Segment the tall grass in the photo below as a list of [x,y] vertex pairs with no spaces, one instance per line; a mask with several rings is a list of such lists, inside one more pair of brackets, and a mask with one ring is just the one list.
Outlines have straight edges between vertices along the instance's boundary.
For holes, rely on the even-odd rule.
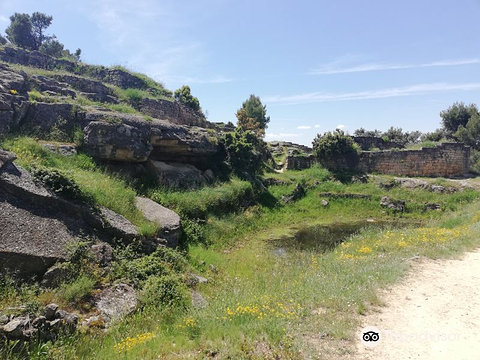
[[35,166],[42,166],[59,170],[65,172],[75,181],[82,191],[92,198],[98,204],[106,207],[124,216],[140,229],[138,230],[144,235],[150,235],[155,233],[159,228],[144,218],[143,214],[136,208],[135,203],[136,191],[127,185],[125,181],[103,169],[94,162],[92,158],[84,154],[80,154],[68,157],[54,154],[41,146],[38,142],[31,138],[23,137],[5,140],[1,145],[7,150],[13,151],[18,157],[17,163],[29,169]]

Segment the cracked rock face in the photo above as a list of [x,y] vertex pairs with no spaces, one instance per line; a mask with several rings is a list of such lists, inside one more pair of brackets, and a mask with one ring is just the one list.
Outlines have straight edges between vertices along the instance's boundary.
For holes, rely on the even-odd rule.
[[146,126],[133,126],[126,124],[117,124],[93,121],[84,129],[85,137],[85,145],[90,155],[101,159],[125,162],[132,162],[134,163],[145,162],[148,158],[153,148],[150,142],[150,128]]

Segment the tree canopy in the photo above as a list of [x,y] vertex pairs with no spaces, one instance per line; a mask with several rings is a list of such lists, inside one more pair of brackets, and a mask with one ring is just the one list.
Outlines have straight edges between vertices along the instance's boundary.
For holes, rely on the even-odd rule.
[[14,15],[10,16],[11,23],[5,31],[8,39],[12,44],[25,48],[34,49],[34,40],[32,30],[32,24],[30,16],[31,15],[19,13],[15,13]]
[[[53,21],[53,17],[40,12],[36,12],[31,15],[23,13],[16,13],[9,18],[11,22],[5,31],[8,40],[14,45],[31,50],[37,50],[48,55],[56,57],[67,57],[78,61],[82,50],[78,49],[73,54],[67,49],[65,49],[63,44],[58,41],[55,35],[46,35],[45,32]],[[0,45],[7,43],[4,38],[0,36]]]
[[270,120],[270,117],[266,116],[266,105],[263,105],[259,97],[252,94],[247,100],[242,103],[242,107],[237,111],[236,116],[238,121],[237,123],[238,127],[244,130],[248,130],[252,131],[257,134],[257,136],[263,137],[265,135],[265,131]]
[[450,134],[452,134],[456,132],[460,126],[466,127],[468,122],[473,115],[479,115],[479,111],[478,107],[474,104],[465,105],[463,102],[456,102],[450,107],[446,110],[439,112],[442,119],[442,123],[444,130]]

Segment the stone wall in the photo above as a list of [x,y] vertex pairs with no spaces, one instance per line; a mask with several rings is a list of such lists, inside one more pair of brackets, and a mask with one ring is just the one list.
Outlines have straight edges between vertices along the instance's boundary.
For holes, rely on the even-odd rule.
[[290,170],[302,170],[310,167],[314,165],[316,162],[314,155],[302,156],[289,155],[286,159],[285,164],[285,169]]
[[347,158],[343,157],[334,159],[322,160],[322,165],[331,170],[347,170],[394,175],[415,176],[449,177],[463,175],[470,171],[469,164],[470,148],[461,143],[443,143],[434,148],[423,148],[419,150],[403,150],[395,151],[391,150],[371,152],[369,151],[362,152],[356,159],[352,156]]
[[404,148],[404,145],[394,142],[388,141],[384,141],[382,138],[373,136],[352,136],[354,142],[358,144],[363,151],[367,151],[373,148],[377,148],[381,150],[387,150],[395,148]]
[[462,175],[470,171],[469,164],[470,148],[461,143],[443,143],[434,148],[423,148],[419,150],[388,151],[372,152],[363,152],[360,156],[359,169],[364,172],[370,173],[374,172],[378,173],[396,175],[446,177]]

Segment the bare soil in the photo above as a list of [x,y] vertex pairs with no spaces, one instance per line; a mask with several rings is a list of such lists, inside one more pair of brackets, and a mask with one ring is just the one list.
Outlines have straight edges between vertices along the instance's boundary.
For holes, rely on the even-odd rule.
[[[386,305],[365,316],[362,328],[358,329],[357,354],[352,357],[356,359],[423,359],[457,359],[480,359],[480,250],[465,254],[460,260],[416,260],[412,270],[402,282],[384,291],[382,297]],[[381,338],[373,348],[361,340],[362,329],[367,326],[375,326],[380,330]]]

